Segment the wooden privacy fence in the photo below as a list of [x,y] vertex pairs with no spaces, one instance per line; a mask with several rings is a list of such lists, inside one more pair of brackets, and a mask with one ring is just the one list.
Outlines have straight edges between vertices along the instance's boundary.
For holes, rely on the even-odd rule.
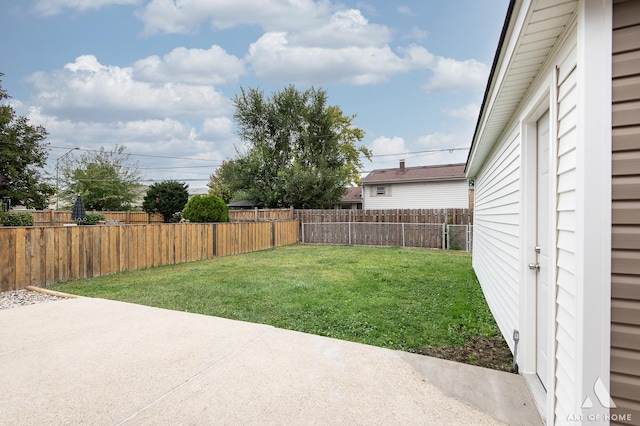
[[253,208],[255,209],[233,210],[229,210],[229,217],[231,222],[250,222],[269,221],[290,220],[294,220],[294,212],[293,208],[275,209],[265,209]]
[[295,209],[293,219],[297,219],[304,223],[333,222],[360,222],[383,223],[427,223],[438,224],[467,225],[473,224],[473,209],[390,209],[344,210],[337,209],[331,210],[301,210]]
[[[229,210],[230,222],[258,222],[265,221],[298,220],[304,223],[329,222],[357,222],[390,223],[429,223],[461,225],[473,224],[473,209],[392,209],[342,210],[338,209],[320,210],[284,208],[280,209],[263,209],[255,208],[243,210]],[[145,212],[124,211],[120,212],[94,212],[89,213],[99,213],[104,215],[106,221],[113,221],[125,224],[138,224],[163,223],[162,215],[156,214],[150,215]],[[25,211],[33,216],[35,226],[59,226],[73,223],[70,211],[34,211]]]
[[[109,211],[103,212],[89,211],[86,213],[97,213],[105,215],[105,221],[119,222],[125,224],[139,224],[164,223],[162,216],[158,214],[154,214],[150,215],[145,212],[135,212],[131,211],[113,212]],[[58,211],[54,210],[46,211],[42,211],[26,210],[25,213],[31,214],[34,220],[34,226],[61,226],[65,224],[72,224],[75,222],[71,219],[72,211]]]
[[126,271],[130,271],[165,265],[249,252],[298,243],[300,226],[298,221],[281,221],[279,222],[195,224],[161,224],[106,226],[32,227],[0,227],[0,291],[17,290],[31,285],[43,286],[62,281],[106,275]]
[[472,225],[457,225],[417,223],[325,222],[301,223],[301,242],[308,243],[343,245],[382,246],[431,248],[471,251],[472,247]]

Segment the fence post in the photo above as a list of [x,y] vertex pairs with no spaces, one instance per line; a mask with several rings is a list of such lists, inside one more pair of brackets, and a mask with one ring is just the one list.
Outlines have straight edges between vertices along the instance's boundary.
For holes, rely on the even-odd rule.
[[352,245],[351,230],[351,222],[349,222],[348,227],[348,237],[349,245]]
[[402,247],[405,247],[405,224],[406,223],[402,222]]
[[305,222],[303,221],[301,221],[301,242],[304,243],[305,241],[305,231],[304,233],[305,226]]
[[272,248],[275,247],[276,239],[276,232],[275,225],[276,225],[274,221],[272,221],[271,224],[271,246]]
[[442,226],[442,247],[444,251],[446,248],[446,223],[443,223]]

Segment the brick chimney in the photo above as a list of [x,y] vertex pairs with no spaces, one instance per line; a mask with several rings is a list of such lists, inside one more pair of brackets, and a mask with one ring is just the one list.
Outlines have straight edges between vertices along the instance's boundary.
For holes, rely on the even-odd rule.
[[400,160],[399,164],[400,172],[403,173],[405,172],[405,160],[403,159],[404,160]]

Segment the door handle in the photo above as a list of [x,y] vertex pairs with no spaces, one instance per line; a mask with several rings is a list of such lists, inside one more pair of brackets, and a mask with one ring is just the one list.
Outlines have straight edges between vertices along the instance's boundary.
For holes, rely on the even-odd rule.
[[529,263],[528,267],[529,267],[530,271],[531,270],[539,271],[540,269],[540,264],[538,263]]

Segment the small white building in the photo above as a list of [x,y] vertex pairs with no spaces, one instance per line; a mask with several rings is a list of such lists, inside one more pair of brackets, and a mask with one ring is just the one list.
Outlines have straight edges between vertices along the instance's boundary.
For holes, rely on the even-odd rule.
[[465,165],[461,164],[411,167],[405,167],[405,161],[401,160],[398,168],[372,170],[362,181],[362,197],[364,209],[429,209],[452,208],[469,208],[469,185],[464,173]]
[[501,332],[516,355],[519,369],[528,381],[546,424],[640,424],[640,0],[511,0],[482,105],[467,164],[467,177],[475,180],[473,266]]

